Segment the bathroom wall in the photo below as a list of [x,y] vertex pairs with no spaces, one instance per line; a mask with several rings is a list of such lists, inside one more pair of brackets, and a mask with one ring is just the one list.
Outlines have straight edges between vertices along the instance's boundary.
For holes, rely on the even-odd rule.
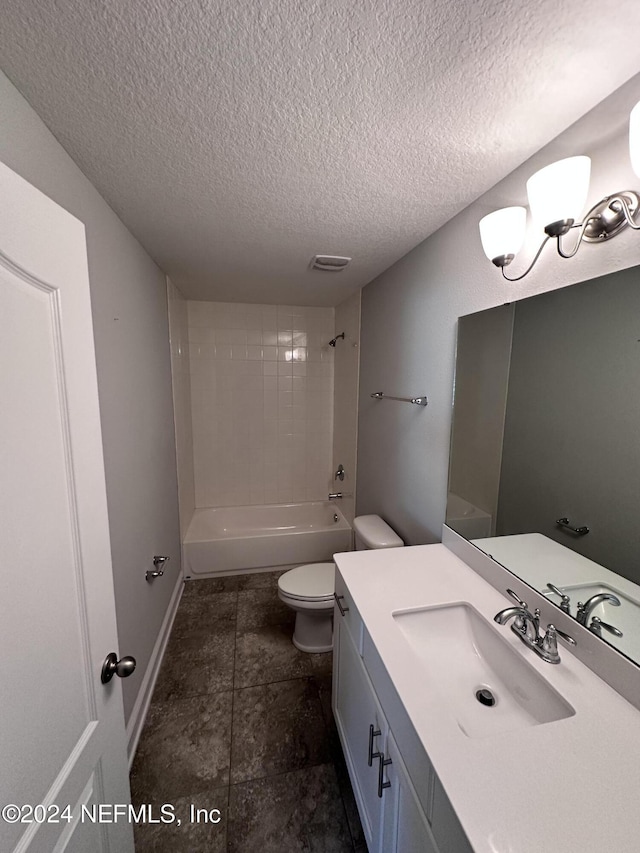
[[327,345],[334,334],[334,309],[188,301],[188,311],[196,507],[225,506],[323,500],[332,488],[333,372],[335,350]]
[[[628,230],[606,245],[584,245],[574,259],[562,260],[549,245],[535,268],[522,282],[508,283],[482,253],[477,221],[492,210],[511,204],[526,204],[525,182],[534,171],[559,158],[587,152],[593,159],[589,205],[607,194],[627,188],[638,189],[640,181],[632,172],[628,158],[627,127],[629,110],[640,98],[640,74],[510,175],[362,290],[362,311],[357,513],[379,512],[409,544],[439,542],[445,514],[457,317],[539,292],[550,290],[639,263],[640,259],[640,236]],[[369,393],[379,390],[398,395],[428,394],[430,404],[425,408],[370,399]],[[526,246],[508,271],[513,276],[523,271],[540,241],[530,228]]]
[[344,496],[340,504],[341,510],[351,524],[355,515],[355,505],[357,446],[358,389],[360,350],[359,346],[360,328],[361,291],[359,291],[335,307],[335,333],[345,332],[345,338],[337,341],[334,359],[334,422],[332,471],[335,473],[339,464],[343,464],[345,471],[344,481],[334,480],[331,490],[342,492]]
[[[86,230],[113,567],[119,647],[120,654],[134,654],[138,663],[135,676],[122,681],[125,715],[134,728],[142,707],[138,699],[142,685],[148,686],[148,672],[153,653],[180,571],[180,556],[175,445],[172,406],[166,286],[165,277],[8,79],[0,73],[0,112],[3,121],[0,136],[0,160],[82,221]],[[154,553],[172,556],[161,582],[149,584],[144,579],[145,570],[151,567]]]
[[178,480],[178,494],[181,538],[183,539],[195,510],[195,494],[192,415],[191,410],[191,389],[188,332],[188,318],[187,303],[178,287],[167,277],[167,287],[172,380]]

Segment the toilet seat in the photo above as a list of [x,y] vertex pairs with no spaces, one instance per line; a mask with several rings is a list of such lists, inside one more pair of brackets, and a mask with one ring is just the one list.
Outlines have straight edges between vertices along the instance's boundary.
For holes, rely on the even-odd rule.
[[332,602],[335,585],[335,564],[331,562],[306,564],[288,571],[278,579],[279,593],[283,596],[297,601],[322,602]]

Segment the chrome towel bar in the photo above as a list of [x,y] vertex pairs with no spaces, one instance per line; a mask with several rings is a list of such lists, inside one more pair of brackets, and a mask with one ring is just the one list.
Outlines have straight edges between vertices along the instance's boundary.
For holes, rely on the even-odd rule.
[[426,395],[412,398],[387,395],[382,392],[376,392],[369,395],[376,399],[385,399],[404,402],[407,402],[421,406],[427,406],[428,402]]

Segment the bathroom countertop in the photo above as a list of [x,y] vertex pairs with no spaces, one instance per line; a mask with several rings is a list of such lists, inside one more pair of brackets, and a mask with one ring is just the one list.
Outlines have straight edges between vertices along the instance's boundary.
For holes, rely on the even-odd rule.
[[[378,652],[475,853],[578,853],[613,849],[618,853],[638,853],[640,835],[640,712],[573,656],[565,644],[559,641],[560,665],[549,665],[524,646],[508,626],[497,626],[492,617],[513,602],[493,588],[442,544],[336,554],[335,561]],[[427,685],[424,672],[393,619],[393,612],[467,601],[521,654],[576,711],[569,718],[491,736],[470,738],[463,733],[453,715],[443,713],[437,685]]]

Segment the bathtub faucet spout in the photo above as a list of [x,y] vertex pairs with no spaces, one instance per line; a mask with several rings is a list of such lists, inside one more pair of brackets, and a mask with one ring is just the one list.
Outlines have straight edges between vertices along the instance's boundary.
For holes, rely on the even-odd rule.
[[329,500],[342,499],[343,495],[342,492],[337,492],[335,493],[329,493],[328,498]]

